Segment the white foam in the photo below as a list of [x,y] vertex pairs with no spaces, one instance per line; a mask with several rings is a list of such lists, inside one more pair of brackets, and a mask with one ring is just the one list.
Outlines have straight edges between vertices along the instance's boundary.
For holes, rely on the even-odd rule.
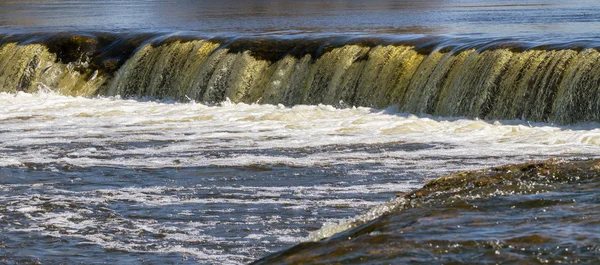
[[402,206],[406,201],[404,198],[398,197],[372,208],[364,214],[351,218],[347,219],[337,220],[331,220],[323,225],[323,227],[318,230],[311,232],[305,240],[308,241],[317,241],[326,238],[330,237],[336,234],[358,226],[373,220]]
[[[403,192],[423,184],[420,180],[391,183],[355,183],[352,176],[374,176],[401,172],[422,176],[434,176],[451,171],[470,169],[550,157],[597,157],[600,153],[600,128],[594,123],[566,126],[520,121],[487,121],[410,115],[367,108],[352,108],[338,109],[326,105],[289,107],[269,105],[224,103],[218,106],[199,104],[126,100],[115,97],[86,98],[61,96],[49,93],[26,94],[21,92],[16,94],[0,93],[0,167],[17,167],[32,164],[68,164],[81,167],[108,166],[123,168],[149,168],[211,166],[261,166],[282,165],[312,167],[355,166],[348,169],[348,182],[343,185],[308,185],[289,187],[247,186],[226,187],[221,197],[182,197],[175,194],[211,190],[214,186],[178,187],[134,187],[88,191],[72,191],[52,189],[50,202],[68,207],[69,203],[99,205],[116,201],[151,207],[188,204],[219,204],[236,205],[243,209],[259,209],[265,205],[287,210],[306,210],[306,216],[282,220],[277,213],[263,218],[249,214],[245,221],[249,224],[262,224],[265,231],[252,232],[240,240],[260,242],[272,237],[286,244],[300,242],[303,231],[268,228],[282,222],[317,222],[320,208],[351,208],[372,210],[354,218],[331,221],[309,235],[307,240],[318,240],[371,220],[396,208],[404,202],[400,198],[383,203],[357,197],[347,199],[341,195]],[[23,196],[0,197],[1,200],[13,202],[11,210],[26,216],[32,223],[28,228],[58,237],[66,235],[43,227],[48,226],[67,230],[68,236],[79,237],[107,248],[140,251],[144,245],[135,241],[119,241],[107,233],[84,235],[76,231],[88,227],[107,227],[122,231],[126,237],[136,238],[139,232],[169,230],[168,239],[174,242],[145,251],[186,253],[201,260],[222,263],[237,263],[245,257],[210,249],[185,248],[183,243],[200,241],[223,242],[230,240],[200,233],[230,223],[216,215],[234,213],[238,208],[186,210],[174,213],[180,217],[202,214],[203,222],[188,222],[177,227],[161,226],[149,220],[128,220],[123,217],[108,224],[88,218],[92,209],[65,210],[59,213],[45,212],[36,200]],[[0,191],[21,187],[16,184],[0,185]],[[253,249],[235,250],[239,253],[257,250]],[[362,170],[362,165],[377,165]],[[412,149],[402,143],[415,145]],[[30,188],[53,188],[44,186]]]
[[[282,164],[297,166],[327,166],[343,164],[379,163],[402,168],[405,161],[429,163],[428,157],[498,157],[496,165],[526,158],[573,155],[586,156],[600,154],[600,130],[596,124],[583,124],[570,127],[539,123],[532,124],[521,121],[487,122],[468,119],[420,117],[364,108],[338,109],[325,105],[287,107],[266,105],[223,103],[220,107],[191,103],[168,103],[128,100],[117,98],[89,98],[69,97],[43,93],[31,94],[22,93],[14,94],[0,93],[3,108],[0,112],[1,133],[0,150],[12,150],[0,153],[0,166],[16,166],[27,163],[67,163],[78,166],[160,167],[225,165],[232,166]],[[320,146],[394,143],[399,141],[414,143],[447,144],[453,147],[416,150],[393,150],[386,152],[357,152],[328,150],[318,151]],[[278,150],[282,148],[317,148],[301,157],[277,156],[266,153],[249,152],[228,157],[208,157],[207,152],[218,150]],[[79,143],[82,148],[70,149],[59,145]],[[116,144],[133,142],[141,144],[121,146]],[[47,148],[38,149],[41,144]]]
[[23,207],[15,209],[17,211],[23,213],[29,213],[41,211],[42,209],[38,207],[32,206],[27,206]]
[[[261,207],[268,205],[285,208],[317,209],[347,207],[362,209],[376,206],[378,202],[359,199],[338,199],[327,197],[337,193],[344,194],[353,191],[359,193],[372,191],[389,192],[384,185],[359,185],[346,187],[321,186],[279,187],[252,186],[242,187],[210,187],[197,185],[189,187],[154,186],[150,187],[130,187],[114,189],[99,189],[88,191],[77,191],[58,189],[52,189],[47,194],[10,195],[0,196],[0,200],[10,202],[9,210],[24,214],[26,225],[7,228],[7,231],[34,232],[54,237],[68,237],[79,238],[107,249],[113,249],[134,252],[177,252],[203,262],[226,264],[239,264],[261,248],[250,244],[250,242],[266,244],[293,244],[305,240],[302,236],[305,231],[298,229],[281,229],[281,223],[297,223],[314,222],[319,219],[300,217],[284,218],[276,213],[268,216],[243,214],[243,224],[265,227],[262,229],[253,231],[246,236],[235,240],[206,233],[220,226],[237,225],[239,221],[229,221],[218,215],[212,216],[202,213],[207,211],[227,214],[254,205]],[[193,207],[174,213],[185,216],[198,216],[203,218],[203,222],[191,222],[173,220],[166,223],[161,223],[151,219],[139,218],[130,218],[115,214],[110,218],[96,218],[99,205],[123,203],[145,206],[163,206],[192,204],[207,205],[215,204],[228,205],[235,205],[236,209],[230,208],[212,210],[207,207]],[[196,244],[203,243],[212,246],[220,244],[238,244],[245,248],[225,252],[215,247],[202,249],[182,247],[190,243]],[[183,198],[179,194],[196,194],[200,191],[218,189],[220,196],[212,198]],[[26,184],[0,185],[0,189],[36,189]],[[304,194],[293,199],[278,198],[275,194],[286,195],[294,194],[296,190]],[[163,234],[163,239],[148,237],[140,238],[139,235],[144,233]],[[407,185],[394,185],[387,188],[407,190],[413,186]],[[42,205],[52,205],[62,210],[56,211]],[[113,212],[108,208],[101,207],[101,211]],[[120,231],[116,235],[112,231]]]

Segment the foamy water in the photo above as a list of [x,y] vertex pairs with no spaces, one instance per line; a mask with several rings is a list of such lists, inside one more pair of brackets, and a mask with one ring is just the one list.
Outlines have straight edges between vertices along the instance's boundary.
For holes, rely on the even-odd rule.
[[[49,94],[11,94],[1,93],[0,100],[4,103],[0,118],[2,126],[2,153],[0,165],[6,166],[27,163],[66,163],[77,166],[147,167],[151,168],[213,165],[232,166],[284,164],[294,166],[330,166],[341,164],[377,163],[396,168],[429,168],[441,165],[438,160],[496,157],[494,164],[508,163],[520,159],[539,156],[587,155],[597,153],[600,146],[600,131],[595,124],[566,127],[516,121],[484,121],[454,118],[419,117],[390,111],[365,108],[337,109],[331,106],[298,106],[294,107],[224,103],[216,107],[193,103],[165,103],[107,98],[90,99],[66,97]],[[389,144],[426,144],[430,146],[416,150],[395,150],[404,148],[389,148]],[[219,157],[206,156],[207,152],[222,149],[223,155]],[[380,146],[380,151],[358,146],[362,144]],[[443,161],[444,171],[456,169]],[[119,143],[131,144],[123,149]],[[38,149],[41,144],[47,148]]]
[[[326,237],[348,226],[346,221],[372,219],[392,208],[395,202],[383,204],[397,193],[420,187],[425,180],[453,171],[556,157],[571,159],[600,155],[600,131],[597,124],[562,126],[522,121],[485,121],[457,118],[418,116],[367,108],[335,108],[331,106],[294,106],[225,103],[215,106],[193,103],[162,102],[113,98],[73,98],[48,93],[30,94],[1,94],[0,128],[0,227],[4,234],[0,239],[0,244],[7,246],[1,253],[10,260],[38,249],[41,255],[54,261],[79,262],[86,259],[70,258],[45,252],[48,243],[56,249],[83,249],[98,260],[125,260],[133,253],[147,259],[185,263],[240,264],[305,240]],[[31,238],[41,241],[20,249],[10,247]]]

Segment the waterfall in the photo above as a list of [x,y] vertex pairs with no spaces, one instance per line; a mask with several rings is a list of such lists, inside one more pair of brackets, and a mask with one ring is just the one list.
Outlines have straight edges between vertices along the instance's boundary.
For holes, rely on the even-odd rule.
[[32,92],[42,89],[51,89],[61,94],[79,96],[105,95],[109,96],[167,98],[217,103],[227,99],[237,102],[295,105],[300,104],[338,104],[383,108],[395,104],[402,111],[418,114],[423,113],[442,116],[461,116],[491,119],[518,119],[562,123],[600,121],[600,54],[595,48],[519,49],[496,46],[461,48],[443,47],[423,49],[414,43],[361,42],[332,43],[324,40],[286,41],[263,39],[257,41],[190,38],[178,38],[156,41],[150,35],[144,38],[131,38],[120,42],[136,48],[122,53],[125,44],[115,45],[114,41],[96,41],[92,51],[73,45],[60,48],[72,50],[63,51],[44,41],[13,41],[6,37],[0,44],[0,91],[9,92],[25,91]]

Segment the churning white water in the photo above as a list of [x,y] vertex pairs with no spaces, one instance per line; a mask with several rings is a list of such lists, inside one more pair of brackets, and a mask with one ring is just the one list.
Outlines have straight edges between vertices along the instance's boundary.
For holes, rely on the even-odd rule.
[[[223,103],[213,106],[196,103],[159,102],[146,100],[126,100],[112,97],[92,98],[67,97],[49,93],[0,93],[0,175],[4,180],[0,187],[0,220],[8,236],[17,238],[33,234],[45,240],[60,238],[91,247],[117,251],[107,256],[131,253],[162,255],[159,260],[199,263],[243,263],[307,239],[311,231],[313,239],[324,237],[345,227],[335,223],[366,213],[362,218],[371,219],[385,211],[385,205],[376,208],[397,193],[420,187],[425,180],[449,172],[554,157],[573,159],[579,157],[594,157],[600,155],[600,131],[597,124],[562,126],[522,121],[489,121],[412,115],[368,108],[336,108],[324,105],[287,107],[271,105]],[[17,257],[16,250],[5,255]],[[323,229],[315,233],[324,223],[329,224]]]
[[[520,121],[485,121],[456,118],[420,117],[391,111],[366,108],[351,108],[339,109],[326,105],[285,107],[281,105],[236,104],[225,102],[215,107],[196,103],[183,103],[125,100],[118,98],[89,98],[68,97],[45,93],[33,94],[20,93],[14,94],[0,93],[0,100],[3,104],[0,113],[1,135],[0,150],[7,151],[0,154],[0,165],[4,166],[28,163],[67,163],[78,166],[158,167],[208,166],[213,165],[234,166],[283,164],[293,166],[328,166],[342,164],[377,163],[389,168],[446,172],[452,170],[477,168],[544,157],[590,155],[598,154],[600,147],[600,131],[595,123],[564,127]],[[345,151],[359,145],[381,145],[383,150],[389,143],[428,144],[434,147],[417,150],[389,150],[385,152],[373,152],[365,148],[355,148],[354,153]],[[278,154],[274,155],[259,150],[282,150],[303,148],[308,154],[300,156]],[[211,157],[204,155],[209,150],[237,150],[236,154]],[[155,142],[161,145],[130,145],[122,149],[117,143],[144,143]],[[482,162],[469,165],[453,162],[474,158]],[[64,147],[68,144],[76,145],[80,148]]]

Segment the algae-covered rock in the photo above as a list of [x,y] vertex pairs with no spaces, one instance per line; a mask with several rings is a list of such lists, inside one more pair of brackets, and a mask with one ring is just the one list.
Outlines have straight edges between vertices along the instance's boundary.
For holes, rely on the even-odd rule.
[[600,177],[600,160],[573,161],[548,160],[544,162],[535,162],[497,167],[489,169],[456,173],[431,181],[418,190],[397,197],[400,205],[397,209],[374,220],[320,241],[303,243],[282,252],[273,254],[255,262],[255,264],[549,264],[565,263],[574,264],[595,264],[600,258]]
[[79,61],[86,61],[86,57],[90,57],[98,50],[98,40],[94,36],[86,35],[65,35],[59,34],[52,37],[45,41],[44,44],[50,52],[57,55],[59,61],[65,63],[71,63]]
[[532,190],[533,186],[523,186],[526,185],[533,185],[537,188],[541,188],[552,183],[565,183],[572,182],[586,178],[595,177],[600,171],[600,160],[596,160],[573,162],[569,162],[558,160],[548,160],[543,162],[532,162],[521,164],[501,166],[483,170],[461,172],[441,177],[427,183],[420,189],[404,196],[408,198],[439,195],[443,195],[447,196],[455,193],[481,193],[486,190],[490,191],[494,191],[499,188],[503,191],[509,193],[515,193],[539,192],[542,190]]

